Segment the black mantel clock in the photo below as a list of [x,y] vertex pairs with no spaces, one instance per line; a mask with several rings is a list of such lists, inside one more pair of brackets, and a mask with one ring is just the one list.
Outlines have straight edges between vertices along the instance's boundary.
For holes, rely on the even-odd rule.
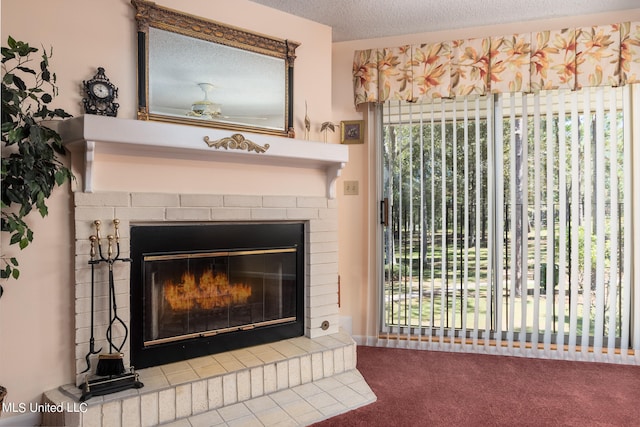
[[105,75],[104,68],[99,67],[95,76],[89,80],[83,82],[83,84],[86,96],[83,100],[84,108],[86,114],[90,114],[116,117],[119,104],[114,102],[118,89],[113,85]]

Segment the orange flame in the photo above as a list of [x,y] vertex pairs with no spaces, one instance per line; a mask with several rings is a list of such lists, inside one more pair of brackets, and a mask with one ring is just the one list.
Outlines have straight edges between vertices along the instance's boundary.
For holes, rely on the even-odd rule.
[[173,310],[188,310],[193,308],[195,303],[194,295],[198,293],[198,289],[196,285],[195,277],[192,273],[184,272],[179,283],[165,282],[164,287],[164,291],[165,299]]
[[164,293],[165,299],[173,310],[180,311],[193,309],[197,304],[200,308],[208,310],[210,309],[229,306],[231,304],[245,304],[252,293],[251,287],[242,283],[230,284],[227,275],[223,273],[214,273],[209,269],[202,274],[197,282],[195,275],[187,272],[183,273],[180,283],[176,283],[169,281],[164,283]]

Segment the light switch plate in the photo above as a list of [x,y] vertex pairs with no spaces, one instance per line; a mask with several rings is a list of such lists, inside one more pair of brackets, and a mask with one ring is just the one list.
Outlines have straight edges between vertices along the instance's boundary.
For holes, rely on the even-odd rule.
[[344,181],[344,195],[358,195],[359,193],[359,181],[355,180],[357,181]]

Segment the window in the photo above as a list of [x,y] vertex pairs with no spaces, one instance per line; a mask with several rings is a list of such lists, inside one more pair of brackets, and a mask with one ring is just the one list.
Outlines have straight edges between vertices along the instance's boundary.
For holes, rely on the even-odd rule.
[[485,345],[577,352],[591,348],[629,349],[631,328],[631,204],[628,200],[631,176],[629,119],[629,88],[601,88],[573,91],[547,91],[534,94],[507,94],[436,100],[420,104],[389,102],[382,107],[383,149],[382,188],[389,220],[383,231],[383,332],[426,342],[460,341],[474,346],[483,341]]

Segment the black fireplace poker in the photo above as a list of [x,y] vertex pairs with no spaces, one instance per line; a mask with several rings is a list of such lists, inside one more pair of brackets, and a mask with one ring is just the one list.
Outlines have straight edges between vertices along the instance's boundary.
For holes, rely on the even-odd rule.
[[[103,263],[108,264],[109,306],[109,321],[106,333],[106,338],[110,351],[106,354],[99,354],[96,370],[97,378],[85,381],[80,387],[83,391],[80,401],[83,402],[93,396],[104,395],[132,388],[140,388],[144,386],[139,380],[138,375],[131,366],[130,372],[125,372],[122,350],[128,337],[128,328],[123,319],[119,317],[117,310],[113,264],[118,261],[125,262],[132,262],[131,258],[120,258],[120,250],[119,219],[113,219],[114,235],[107,235],[108,246],[106,258],[103,253],[100,233],[101,221],[95,219],[94,223],[96,234],[90,237],[91,244],[90,261],[92,271],[91,278],[91,335],[89,343],[89,351],[85,357],[87,364],[86,372],[90,370],[90,356],[98,353],[102,350],[95,350],[94,327],[94,270],[96,265]],[[114,343],[113,329],[117,322],[124,330],[124,336],[119,346]],[[95,246],[97,242],[98,257],[96,257]],[[114,241],[115,243],[115,256],[114,253]]]
[[97,264],[96,257],[96,243],[97,237],[93,234],[90,238],[91,245],[90,254],[90,259],[89,263],[91,266],[91,311],[90,324],[91,334],[89,344],[89,350],[86,355],[85,358],[87,366],[85,370],[80,373],[88,372],[91,368],[91,363],[90,356],[92,355],[99,354],[102,350],[102,348],[95,350],[94,323],[94,303],[95,265]]

